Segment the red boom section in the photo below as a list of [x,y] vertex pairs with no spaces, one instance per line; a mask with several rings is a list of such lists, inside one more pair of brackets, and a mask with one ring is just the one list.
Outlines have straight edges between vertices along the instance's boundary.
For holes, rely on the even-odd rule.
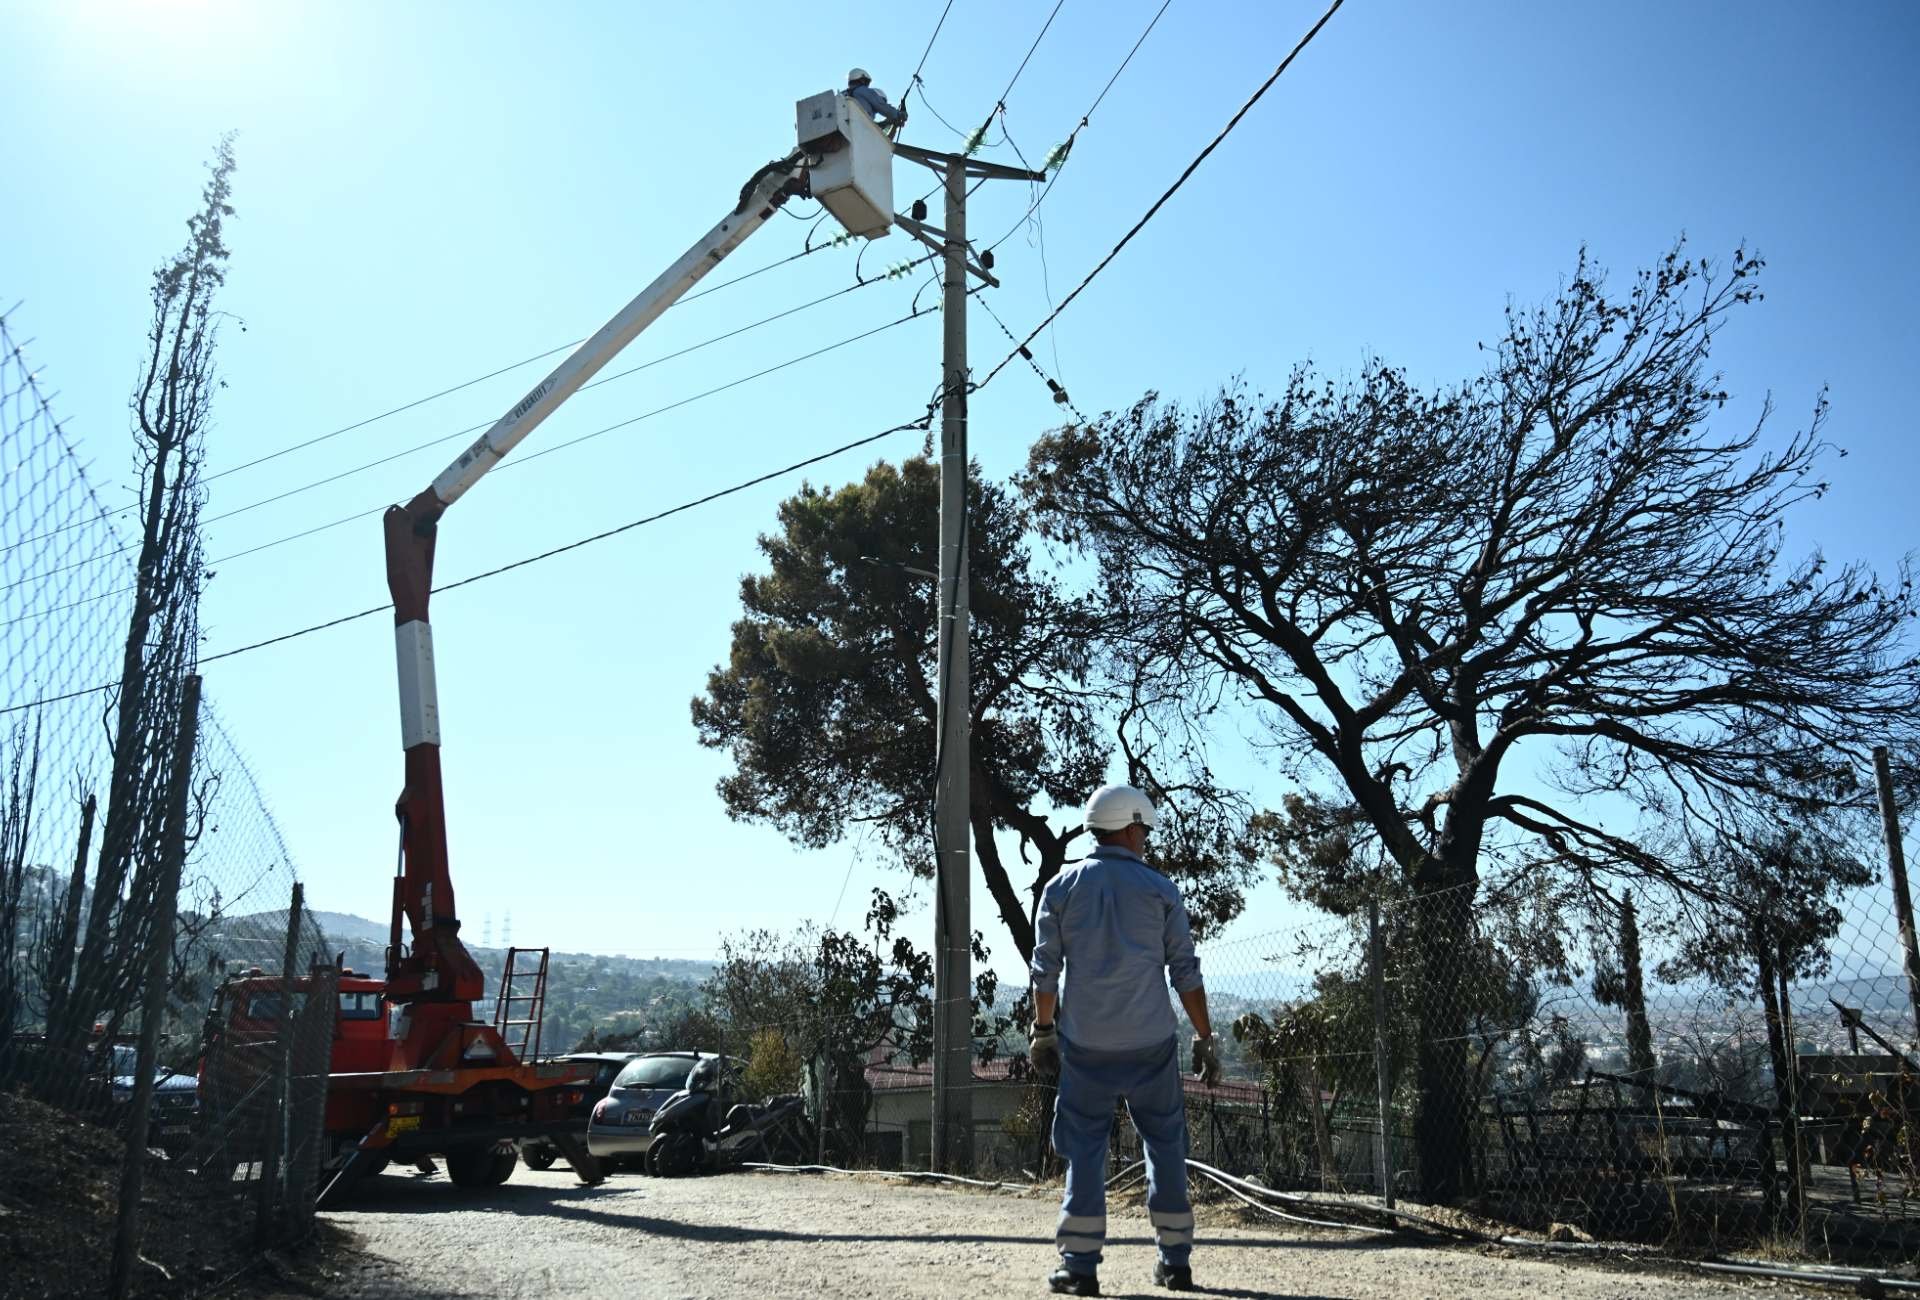
[[[450,870],[438,736],[405,749],[405,786],[395,808],[402,825],[402,868],[396,880],[390,942],[387,996],[394,1003],[423,1004],[412,1012],[418,1020],[435,1022],[442,1033],[424,1034],[425,1024],[416,1024],[406,1037],[431,1054],[455,1023],[471,1021],[471,1002],[484,995],[484,976],[457,935],[460,927]],[[412,622],[427,623],[438,518],[446,509],[429,488],[404,505],[390,508],[384,517],[387,578],[398,628]],[[401,925],[403,914],[414,938],[411,951],[402,956]]]

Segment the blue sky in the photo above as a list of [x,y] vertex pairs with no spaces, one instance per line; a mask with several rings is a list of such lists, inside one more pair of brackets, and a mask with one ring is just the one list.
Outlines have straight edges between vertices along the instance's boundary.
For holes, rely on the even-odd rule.
[[[797,20],[792,6],[107,3],[2,8],[0,288],[109,500],[126,497],[126,412],[153,265],[178,244],[215,137],[239,132],[229,330],[210,469],[218,472],[593,331],[727,209],[747,173],[790,145],[793,102],[861,63],[897,99],[941,8],[931,0]],[[1193,399],[1236,375],[1274,385],[1302,358],[1339,373],[1378,353],[1434,383],[1471,374],[1506,302],[1549,295],[1582,244],[1623,276],[1686,233],[1696,254],[1757,247],[1769,258],[1765,303],[1738,316],[1719,345],[1738,424],[1772,393],[1782,435],[1832,386],[1833,491],[1794,523],[1793,542],[1889,570],[1913,541],[1909,373],[1920,343],[1911,239],[1920,178],[1920,11],[1907,4],[1448,4],[1351,0],[1289,73],[1035,351],[1088,412],[1129,404],[1147,387]],[[697,956],[725,930],[829,916],[858,921],[867,887],[896,878],[857,845],[800,855],[771,830],[728,823],[711,788],[724,765],[694,744],[686,704],[723,654],[756,538],[796,478],[439,599],[434,606],[455,878],[468,924],[511,911],[516,941]],[[489,478],[442,525],[438,573],[454,579],[671,505],[915,414],[938,381],[939,318],[933,316]],[[375,618],[209,666],[208,685],[272,799],[316,906],[382,916],[400,771],[389,622]],[[1001,245],[992,308],[1023,334],[1135,220],[1321,12],[1318,5],[1174,3],[1083,133],[1037,224]],[[385,600],[376,522],[370,518],[219,566],[203,611],[213,653]],[[879,284],[580,396],[522,447],[520,457],[778,363],[904,314],[916,283]],[[1159,2],[1068,0],[1006,103],[1011,139],[1034,160],[1071,130]],[[921,103],[966,126],[990,109],[1051,5],[959,0],[928,60],[908,139],[938,148],[955,140]],[[212,515],[498,415],[543,372],[535,365],[213,483]],[[622,358],[621,369],[831,292],[854,274],[853,248],[828,251],[674,310]],[[460,447],[460,439],[210,526],[214,557],[413,495]],[[992,474],[1008,473],[1056,412],[1039,380],[1016,366],[975,399],[973,449]],[[971,230],[995,239],[1019,220],[1027,188],[996,183],[974,200]],[[806,226],[780,217],[719,274],[760,266],[798,249]],[[977,366],[1007,350],[992,320],[976,312],[970,332]],[[1267,884],[1241,932],[1292,916]],[[869,274],[918,250],[897,232],[865,257]],[[874,452],[811,473],[826,484],[856,477]],[[1285,792],[1257,767],[1226,755],[1269,802]]]

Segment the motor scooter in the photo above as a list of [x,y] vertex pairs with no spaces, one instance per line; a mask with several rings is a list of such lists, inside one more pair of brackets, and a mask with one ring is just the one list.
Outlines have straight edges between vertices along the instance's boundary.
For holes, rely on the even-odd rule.
[[798,1094],[777,1095],[760,1104],[737,1103],[721,1115],[718,1089],[720,1064],[716,1058],[705,1058],[690,1071],[685,1087],[671,1096],[655,1114],[649,1126],[650,1143],[646,1155],[647,1173],[662,1177],[675,1177],[734,1168],[750,1160],[774,1161],[805,1152],[803,1100]]

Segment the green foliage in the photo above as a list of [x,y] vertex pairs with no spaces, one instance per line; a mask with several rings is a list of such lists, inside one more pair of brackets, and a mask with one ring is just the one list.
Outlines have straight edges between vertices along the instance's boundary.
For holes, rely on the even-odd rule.
[[[815,848],[835,841],[855,822],[869,826],[915,874],[929,875],[930,761],[935,739],[936,594],[928,575],[938,566],[938,468],[922,457],[895,466],[880,462],[861,481],[830,492],[807,487],[779,508],[780,531],[760,539],[770,570],[742,581],[743,618],[734,625],[731,653],[691,708],[701,744],[729,752],[735,769],[719,786],[730,816],[772,823],[799,843]],[[1070,806],[1098,781],[1107,759],[1087,704],[1072,690],[1085,682],[1087,612],[1033,566],[1023,544],[1024,520],[1004,490],[972,478],[969,483],[974,756],[998,804],[1023,808],[1042,798]]]
[[[890,894],[874,890],[863,934],[805,926],[785,935],[761,929],[725,940],[718,968],[703,988],[725,1031],[730,1050],[753,1057],[770,1048],[774,1052],[764,1069],[785,1078],[778,1091],[790,1091],[795,1073],[806,1072],[824,1114],[819,1116],[830,1154],[843,1157],[857,1153],[871,1098],[865,1075],[869,1060],[903,1057],[917,1064],[931,1056],[933,960],[894,930],[900,910]],[[979,976],[974,1013],[978,1055],[993,1054],[1009,1022],[990,1013],[995,980],[990,969]],[[975,934],[974,959],[986,964],[991,954]]]
[[753,1099],[794,1092],[800,1087],[805,1068],[805,1060],[779,1028],[767,1027],[750,1035],[747,1048],[749,1065],[745,1073],[743,1084],[746,1095]]
[[[701,744],[728,752],[734,770],[717,787],[730,817],[772,824],[801,846],[824,847],[858,825],[915,875],[931,874],[932,766],[936,740],[938,467],[922,457],[875,465],[862,480],[833,491],[807,487],[779,507],[779,530],[760,539],[768,570],[744,579],[728,662],[715,668],[691,712]],[[1113,749],[1122,751],[1131,778],[1164,805],[1154,864],[1184,885],[1199,934],[1237,915],[1251,864],[1243,800],[1218,788],[1190,748],[1149,727],[1139,692],[1121,689],[1135,666],[1097,658],[1114,613],[1102,595],[1071,595],[1031,553],[1027,515],[1016,498],[970,472],[969,483],[972,840],[995,908],[1023,959],[1032,953],[1031,896],[1062,868],[1081,831],[1073,817],[1058,825],[1054,808],[1073,808],[1104,780]],[[1033,884],[1016,890],[994,834],[1011,831],[1037,852]]]

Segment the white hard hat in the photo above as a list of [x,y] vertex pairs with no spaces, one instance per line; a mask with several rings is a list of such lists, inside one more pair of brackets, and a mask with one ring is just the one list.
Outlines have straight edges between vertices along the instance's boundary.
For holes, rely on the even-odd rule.
[[849,86],[864,81],[870,83],[871,77],[864,69],[856,67],[849,71],[847,79]]
[[1156,813],[1153,805],[1146,795],[1136,788],[1126,785],[1107,785],[1094,792],[1087,801],[1083,817],[1084,826],[1096,831],[1117,831],[1135,823],[1150,829],[1156,824]]

